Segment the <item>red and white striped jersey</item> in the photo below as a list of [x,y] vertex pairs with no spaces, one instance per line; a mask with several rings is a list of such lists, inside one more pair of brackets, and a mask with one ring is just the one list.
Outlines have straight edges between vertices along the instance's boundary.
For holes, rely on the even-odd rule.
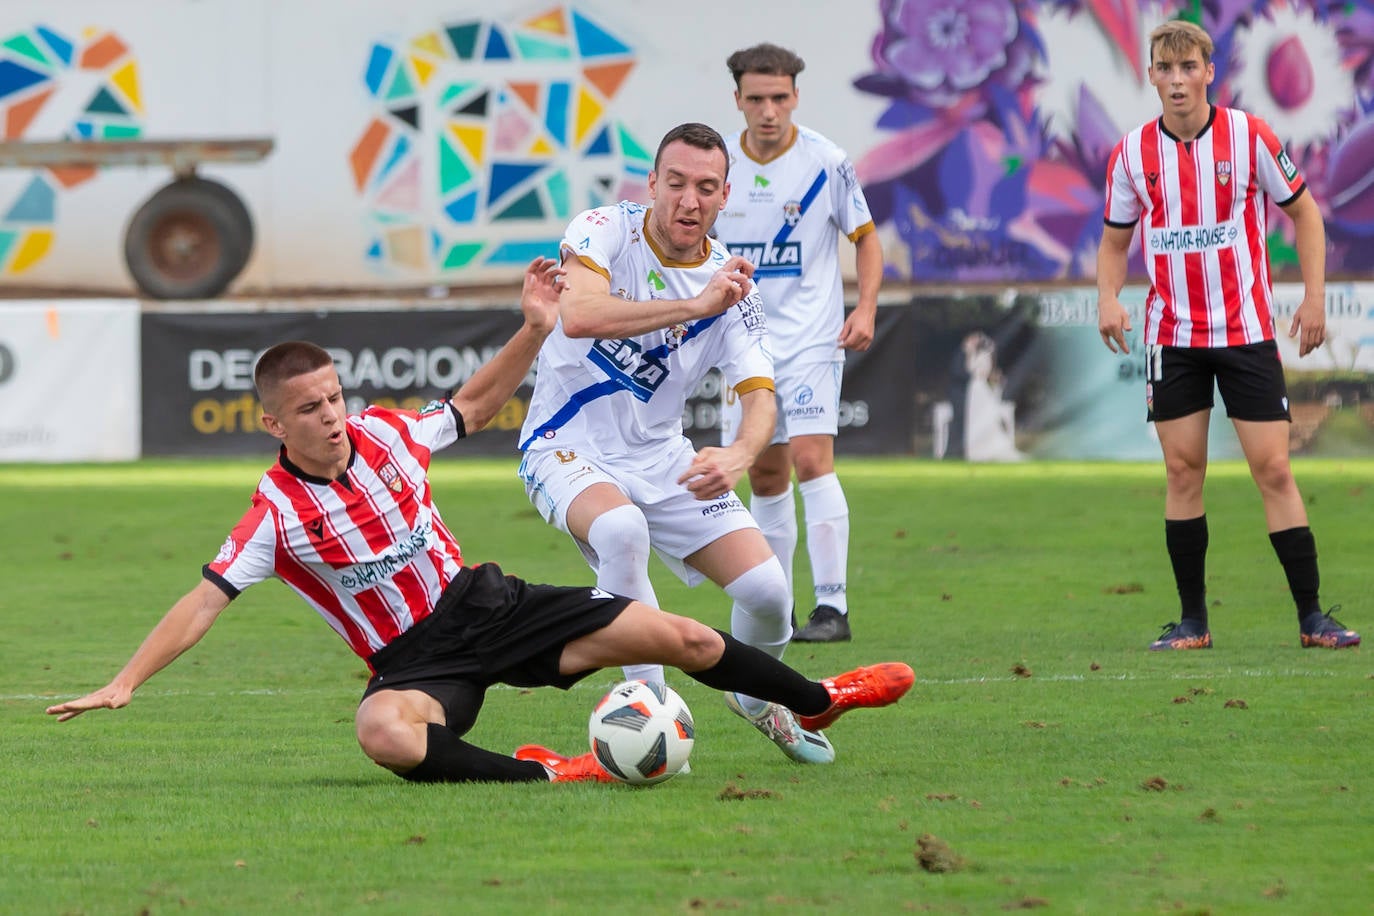
[[1239,110],[1213,106],[1210,122],[1193,141],[1179,141],[1166,131],[1161,117],[1132,131],[1114,148],[1108,167],[1105,222],[1122,228],[1140,223],[1140,241],[1151,284],[1146,306],[1144,343],[1189,347],[1217,347],[1250,344],[1274,338],[1273,301],[1266,239],[1268,199],[1285,204],[1302,192],[1306,183],[1270,127],[1262,119]]
[[262,478],[248,511],[234,528],[215,559],[205,567],[205,575],[232,596],[275,574],[314,608],[363,660],[431,613],[441,593],[462,566],[461,550],[433,503],[427,472],[432,452],[456,441],[462,433],[461,421],[448,401],[436,401],[418,412],[371,407],[346,422],[353,453],[344,477],[330,481],[303,474],[284,455]]

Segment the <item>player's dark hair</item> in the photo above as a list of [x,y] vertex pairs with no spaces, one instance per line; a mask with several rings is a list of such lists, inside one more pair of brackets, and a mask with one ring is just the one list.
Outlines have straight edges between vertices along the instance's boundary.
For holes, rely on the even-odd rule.
[[260,400],[266,401],[280,384],[290,379],[333,365],[333,359],[327,350],[307,341],[287,341],[272,346],[259,357],[254,369],[254,385]]
[[791,77],[795,87],[795,78],[806,67],[803,59],[788,49],[769,43],[762,43],[755,46],[737,51],[730,55],[726,63],[738,88],[742,76],[749,73]]
[[1210,63],[1214,48],[1214,44],[1209,34],[1201,27],[1191,22],[1180,20],[1171,20],[1160,25],[1151,32],[1149,41],[1151,65],[1153,65],[1157,51],[1172,60],[1183,60],[1194,47],[1200,50],[1204,65]]
[[682,142],[690,146],[707,151],[719,150],[725,160],[727,179],[728,175],[730,157],[724,139],[716,130],[705,124],[690,122],[673,127],[662,139],[655,154],[654,171],[657,172],[662,154],[665,148],[673,142]]

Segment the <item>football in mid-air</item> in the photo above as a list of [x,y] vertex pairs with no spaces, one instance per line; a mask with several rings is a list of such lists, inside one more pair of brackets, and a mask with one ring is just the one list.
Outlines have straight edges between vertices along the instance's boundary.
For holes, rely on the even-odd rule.
[[591,749],[599,763],[616,778],[633,785],[651,785],[667,780],[681,771],[686,764],[694,743],[694,726],[691,712],[679,695],[666,685],[626,680],[612,688],[595,707],[590,717],[589,734]]

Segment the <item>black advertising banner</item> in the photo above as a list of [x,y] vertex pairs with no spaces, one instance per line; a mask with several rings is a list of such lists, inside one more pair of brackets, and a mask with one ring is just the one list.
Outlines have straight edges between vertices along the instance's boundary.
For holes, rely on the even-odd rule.
[[[333,353],[351,413],[371,403],[411,408],[420,407],[466,381],[521,326],[521,313],[512,309],[258,312],[180,312],[146,311],[141,319],[143,454],[184,456],[274,454],[277,442],[260,429],[260,407],[252,387],[252,370],[258,355],[272,344],[291,339],[311,340]],[[448,454],[516,454],[518,432],[528,406],[530,387],[527,381],[487,429],[474,435]]]
[[[914,314],[911,306],[881,307],[876,317],[874,341],[868,351],[847,353],[843,376],[836,453],[862,455],[905,454],[912,450],[912,434],[916,405],[914,394],[915,367]],[[713,371],[697,388],[688,402],[683,418],[684,430],[697,448],[720,444],[721,376]]]
[[[258,355],[271,344],[290,339],[307,339],[332,351],[351,413],[370,403],[417,408],[460,385],[491,357],[521,324],[520,314],[513,309],[416,310],[204,311],[144,311],[141,330],[143,454],[151,456],[272,455],[277,443],[259,427],[260,407],[252,387],[252,370]],[[850,353],[846,361],[837,451],[852,454],[898,454],[911,452],[915,357],[911,306],[879,309],[874,345],[866,353]],[[449,457],[463,454],[516,455],[518,433],[528,409],[532,378],[523,385],[490,427],[448,452]],[[714,373],[698,386],[684,412],[684,428],[697,446],[718,444],[720,381]]]

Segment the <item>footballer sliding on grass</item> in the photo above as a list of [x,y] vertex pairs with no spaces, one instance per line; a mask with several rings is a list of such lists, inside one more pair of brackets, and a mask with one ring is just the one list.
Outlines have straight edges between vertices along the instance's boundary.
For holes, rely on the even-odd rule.
[[[282,442],[277,462],[263,475],[250,506],[194,588],[173,605],[109,685],[46,710],[63,722],[91,709],[124,707],[138,687],[201,639],[224,609],[246,588],[275,575],[311,605],[368,665],[372,674],[356,714],[356,739],[371,760],[410,781],[614,781],[591,752],[568,757],[528,744],[512,756],[489,751],[462,740],[475,722],[487,688],[494,684],[568,687],[600,669],[638,662],[671,665],[711,688],[740,692],[785,706],[809,730],[820,731],[849,709],[894,704],[915,682],[911,667],[898,661],[870,666],[819,681],[810,680],[766,653],[703,624],[596,588],[535,585],[505,574],[494,564],[464,566],[459,546],[434,504],[427,471],[432,453],[487,425],[517,389],[558,318],[560,271],[556,262],[538,257],[526,270],[521,300],[524,323],[507,344],[451,397],[416,411],[373,407],[348,417],[340,381],[328,351],[302,340],[282,343],[265,350],[253,373],[267,431]],[[703,319],[733,307],[743,295],[726,282],[702,299]]]

